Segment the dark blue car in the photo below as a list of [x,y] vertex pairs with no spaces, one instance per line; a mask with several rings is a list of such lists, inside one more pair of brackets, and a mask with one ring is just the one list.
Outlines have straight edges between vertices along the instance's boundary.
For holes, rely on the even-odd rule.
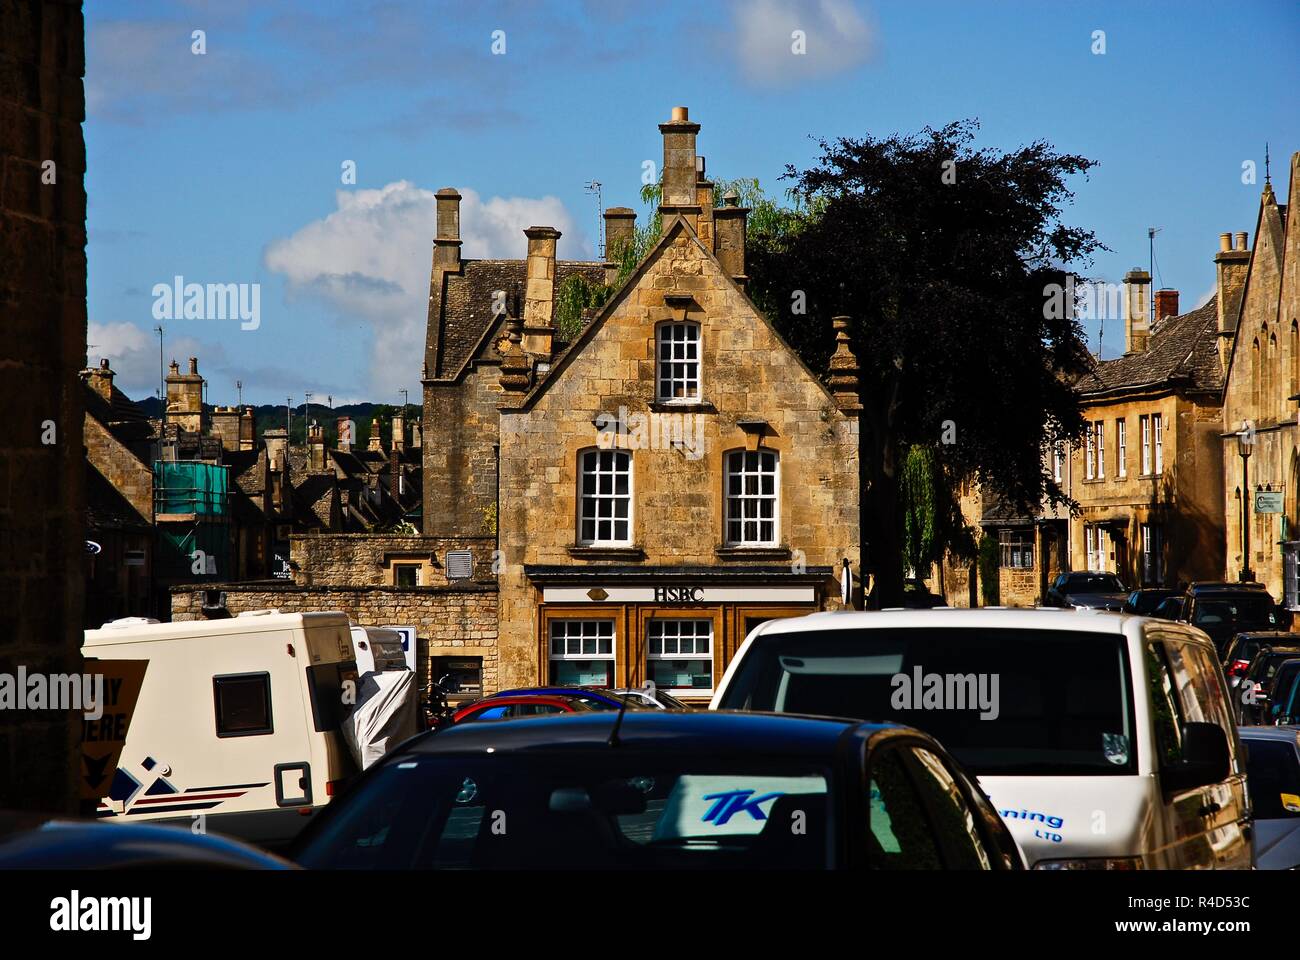
[[519,720],[463,725],[408,740],[370,769],[349,793],[328,806],[299,838],[289,856],[304,867],[356,869],[735,870],[758,869],[1024,869],[1016,843],[986,797],[933,738],[913,728],[825,718],[745,712],[628,711],[570,714],[541,723]]

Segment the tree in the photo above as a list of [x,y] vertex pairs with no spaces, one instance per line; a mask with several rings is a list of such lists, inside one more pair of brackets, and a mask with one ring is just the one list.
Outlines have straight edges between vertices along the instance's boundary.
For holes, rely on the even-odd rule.
[[1091,232],[1061,223],[1062,207],[1073,198],[1066,179],[1095,165],[1085,157],[1059,153],[1042,140],[1008,153],[972,147],[977,122],[961,121],[917,134],[818,142],[822,153],[810,169],[786,168],[799,202],[795,224],[755,236],[746,258],[753,296],[813,369],[824,369],[834,346],[831,316],[850,316],[852,345],[862,368],[863,568],[874,575],[870,606],[892,606],[901,603],[906,547],[902,468],[907,451],[917,444],[929,449],[946,480],[947,500],[941,512],[952,515],[956,484],[969,479],[1028,513],[1044,501],[1068,503],[1043,462],[1047,443],[1080,438],[1084,425],[1069,378],[1087,362],[1081,329],[1070,313],[1046,308],[1052,292],[1101,245]]

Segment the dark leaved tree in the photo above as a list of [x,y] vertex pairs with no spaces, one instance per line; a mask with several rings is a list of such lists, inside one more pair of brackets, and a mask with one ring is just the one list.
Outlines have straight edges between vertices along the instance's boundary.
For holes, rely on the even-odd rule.
[[822,155],[810,170],[786,169],[804,213],[799,224],[752,237],[748,261],[753,296],[815,369],[824,369],[834,346],[831,317],[842,313],[852,318],[852,345],[862,367],[863,567],[875,576],[869,606],[897,605],[902,598],[907,537],[901,492],[904,458],[915,444],[932,449],[937,476],[948,478],[950,499],[955,484],[967,479],[1025,511],[1034,511],[1043,500],[1063,502],[1042,457],[1047,443],[1081,437],[1083,424],[1070,376],[1088,362],[1081,329],[1053,291],[1101,245],[1091,232],[1061,223],[1062,206],[1073,197],[1066,180],[1095,165],[1085,157],[1063,154],[1041,141],[1008,153],[972,147],[976,122],[965,121],[911,135],[821,142]]

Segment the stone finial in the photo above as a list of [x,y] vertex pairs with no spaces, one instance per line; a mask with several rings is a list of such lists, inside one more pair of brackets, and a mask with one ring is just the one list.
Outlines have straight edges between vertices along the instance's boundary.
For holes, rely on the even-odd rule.
[[860,366],[849,345],[849,316],[837,316],[832,318],[836,339],[836,349],[829,362],[830,375],[828,382],[837,404],[845,412],[856,412],[862,409],[859,392]]
[[519,398],[529,389],[530,381],[528,359],[521,347],[522,333],[521,324],[518,318],[510,318],[507,327],[507,340],[502,350],[500,382],[503,394],[502,402],[507,404]]

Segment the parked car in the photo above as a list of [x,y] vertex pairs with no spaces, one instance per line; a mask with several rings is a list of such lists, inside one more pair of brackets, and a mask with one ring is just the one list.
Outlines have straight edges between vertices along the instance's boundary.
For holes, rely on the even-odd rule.
[[[487,698],[507,696],[534,695],[553,695],[579,697],[587,701],[593,710],[619,710],[623,705],[625,697],[609,687],[588,686],[543,685],[539,686],[501,690]],[[641,703],[628,703],[629,709],[641,709]]]
[[1300,706],[1297,702],[1297,693],[1300,689],[1300,658],[1284,660],[1275,673],[1267,704],[1264,705],[1263,720],[1267,725],[1288,725],[1300,723]]
[[1261,646],[1266,644],[1276,646],[1300,646],[1300,634],[1277,631],[1254,631],[1236,634],[1228,644],[1223,659],[1225,674],[1231,687],[1237,688]]
[[1198,582],[1188,586],[1178,619],[1206,632],[1211,638],[1221,659],[1225,656],[1227,644],[1236,633],[1244,632],[1285,630],[1290,627],[1291,614],[1277,605],[1261,583]]
[[560,695],[514,695],[488,697],[470,703],[456,710],[452,718],[453,725],[471,722],[545,716],[601,710],[606,708],[593,706],[590,700],[581,697]]
[[1116,610],[1121,610],[1129,594],[1121,580],[1114,573],[1077,571],[1059,574],[1048,589],[1045,600],[1045,606]]
[[1122,607],[1124,612],[1145,616],[1152,616],[1163,602],[1171,597],[1178,595],[1178,591],[1167,588],[1145,588],[1132,591],[1128,596]]
[[619,695],[629,700],[631,705],[650,709],[669,710],[688,710],[692,708],[660,688],[656,687],[652,689],[646,688],[624,688],[614,691]]
[[1034,867],[1043,869],[1248,868],[1251,862],[1244,767],[1221,668],[1206,635],[1186,625],[1122,614],[980,609],[897,612],[824,613],[763,623],[745,639],[723,677],[710,707],[855,717],[913,725],[937,738],[986,790]]
[[1238,719],[1242,725],[1258,725],[1264,723],[1267,704],[1272,693],[1273,682],[1278,670],[1287,660],[1300,657],[1300,645],[1275,645],[1263,644],[1259,649],[1242,677],[1234,696]]
[[304,867],[370,869],[821,869],[825,868],[1023,870],[1017,844],[986,798],[932,737],[908,727],[790,716],[649,710],[616,714],[588,712],[537,723],[470,724],[411,739],[372,770],[335,807],[335,814],[301,836],[291,856]]
[[0,812],[0,870],[40,869],[47,870],[116,869],[295,869],[292,863],[254,847],[212,834],[194,834],[189,827],[167,826],[138,822],[118,825],[25,812]]
[[1180,620],[1185,601],[1185,596],[1180,595],[1162,600],[1151,614],[1154,618],[1169,620]]
[[1248,786],[1253,808],[1257,865],[1259,869],[1300,869],[1300,728],[1293,726],[1243,726],[1239,731],[1241,740],[1248,750]]

